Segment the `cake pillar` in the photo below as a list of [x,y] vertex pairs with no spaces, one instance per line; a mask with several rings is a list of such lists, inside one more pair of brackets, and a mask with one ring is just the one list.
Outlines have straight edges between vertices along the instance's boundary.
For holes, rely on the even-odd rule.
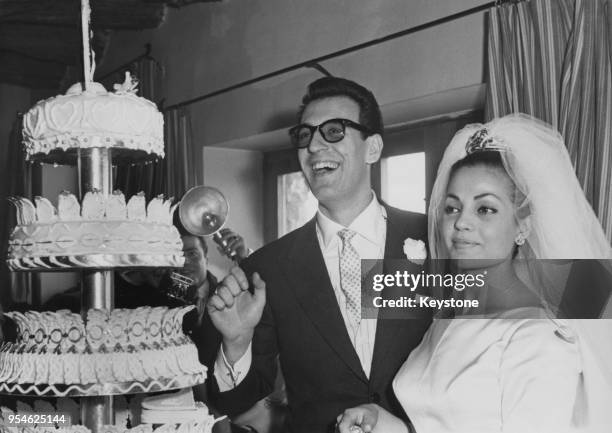
[[82,200],[86,192],[96,190],[101,191],[104,195],[108,195],[112,193],[112,173],[111,148],[91,148],[89,149],[78,149],[79,154],[77,162],[78,166],[79,188],[80,199]]
[[[88,149],[80,149],[78,159],[78,171],[80,195],[82,200],[85,193],[92,190],[97,190],[107,196],[112,192],[112,178],[111,149],[105,148],[92,148]],[[83,271],[81,281],[81,313],[85,322],[87,311],[92,308],[105,309],[110,310],[114,308],[114,272],[110,270],[97,270],[93,271]],[[94,433],[102,432],[102,426],[114,424],[113,396],[101,396],[99,397],[82,397],[81,402],[81,416],[83,424]]]
[[101,397],[81,397],[81,413],[82,423],[94,433],[98,433],[101,432],[104,425],[114,425],[114,419],[113,400],[112,396],[105,396]]
[[111,310],[114,306],[114,271],[83,271],[81,278],[81,310],[84,320],[86,320],[87,311],[92,308],[104,309]]

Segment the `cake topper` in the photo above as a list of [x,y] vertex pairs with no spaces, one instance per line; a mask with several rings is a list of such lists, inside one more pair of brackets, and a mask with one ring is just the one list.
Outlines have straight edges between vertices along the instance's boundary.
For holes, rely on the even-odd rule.
[[123,83],[119,84],[117,83],[113,85],[113,90],[114,88],[116,94],[129,94],[127,93],[136,94],[139,81],[136,76],[131,76],[130,72],[126,70],[125,75],[125,79]]

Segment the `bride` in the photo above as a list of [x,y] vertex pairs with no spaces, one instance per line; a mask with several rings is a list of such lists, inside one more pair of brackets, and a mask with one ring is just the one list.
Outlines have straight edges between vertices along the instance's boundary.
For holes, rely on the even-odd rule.
[[574,431],[595,432],[612,431],[612,414],[608,415],[612,394],[612,320],[561,320],[559,283],[563,268],[538,259],[611,259],[612,252],[601,227],[580,188],[561,136],[547,125],[526,115],[510,115],[483,125],[470,125],[457,133],[445,152],[433,190],[429,210],[429,238],[432,258],[450,258],[455,272],[487,274],[485,287],[468,296],[477,297],[482,305],[475,311],[448,311],[436,318],[421,342],[398,372],[393,383],[395,394],[413,425],[407,425],[377,405],[365,405],[350,409],[338,416],[338,431],[343,432],[414,432],[423,433],[532,432],[537,433]]

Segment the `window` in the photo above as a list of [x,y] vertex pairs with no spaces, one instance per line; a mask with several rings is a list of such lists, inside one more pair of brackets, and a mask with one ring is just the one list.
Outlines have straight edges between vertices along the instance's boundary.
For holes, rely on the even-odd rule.
[[301,226],[312,218],[316,212],[318,204],[317,200],[311,192],[307,183],[301,171],[279,175],[277,178],[278,206],[278,235],[279,237]]
[[383,200],[390,205],[405,210],[425,214],[426,210],[426,204],[425,200],[426,196],[425,156],[425,152],[417,152],[383,158],[381,162],[381,195]]

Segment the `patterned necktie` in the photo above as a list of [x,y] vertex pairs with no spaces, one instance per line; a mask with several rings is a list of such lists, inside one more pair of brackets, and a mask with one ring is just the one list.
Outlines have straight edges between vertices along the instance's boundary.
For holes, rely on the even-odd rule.
[[342,248],[340,256],[340,278],[341,288],[346,297],[346,306],[350,318],[358,323],[361,319],[361,269],[359,256],[351,241],[357,233],[348,229],[343,229],[337,233],[342,241]]

